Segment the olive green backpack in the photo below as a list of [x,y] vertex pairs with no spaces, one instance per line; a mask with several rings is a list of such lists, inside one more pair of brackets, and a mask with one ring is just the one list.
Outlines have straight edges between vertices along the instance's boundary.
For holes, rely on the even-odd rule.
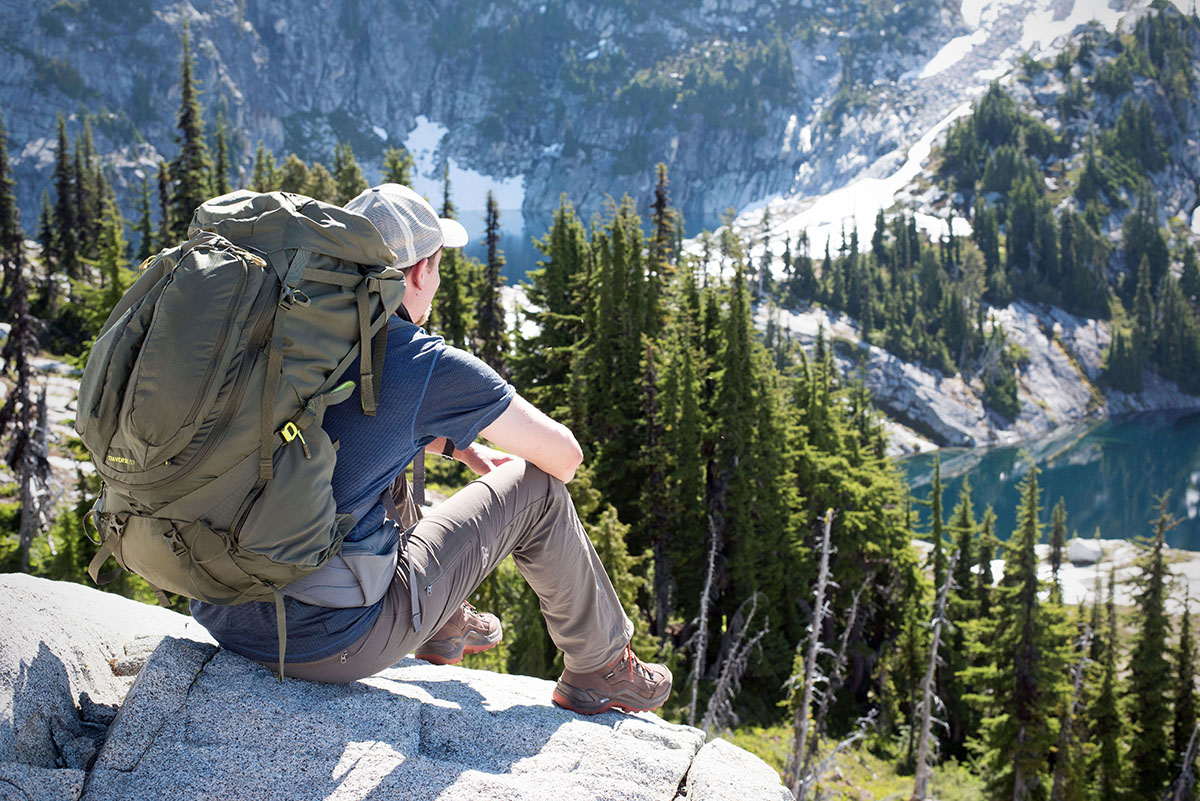
[[359,383],[364,414],[375,414],[386,343],[387,319],[400,306],[405,290],[404,273],[390,266],[395,258],[369,220],[341,208],[292,194],[238,191],[209,201],[196,210],[185,243],[154,256],[108,318],[86,364],[80,388],[76,428],[105,483],[88,519],[97,527],[99,550],[88,571],[98,583],[113,580],[120,570],[102,576],[99,569],[110,555],[123,569],[142,575],[164,599],[163,590],[219,605],[274,599],[278,616],[281,676],[286,638],[281,589],[325,565],[356,521],[336,512],[331,487],[336,447],[320,426],[326,408],[351,396],[355,382],[341,377],[361,352]]

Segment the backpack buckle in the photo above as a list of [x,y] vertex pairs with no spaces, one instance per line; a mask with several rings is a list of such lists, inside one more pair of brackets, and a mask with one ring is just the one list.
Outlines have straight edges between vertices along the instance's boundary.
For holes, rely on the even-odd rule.
[[278,432],[288,444],[298,438],[301,444],[306,459],[311,459],[311,453],[301,432],[294,422],[290,421]]
[[310,303],[310,298],[302,291],[294,287],[286,286],[282,289],[279,305],[286,310],[290,310],[294,306],[307,307]]

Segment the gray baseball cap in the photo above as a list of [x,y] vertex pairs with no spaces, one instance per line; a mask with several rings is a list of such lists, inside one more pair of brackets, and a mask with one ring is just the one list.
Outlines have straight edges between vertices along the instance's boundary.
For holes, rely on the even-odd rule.
[[441,247],[461,248],[467,244],[469,239],[466,229],[456,220],[439,217],[430,204],[409,187],[394,183],[386,183],[365,190],[345,205],[347,210],[366,217],[378,230],[387,246],[395,253],[397,260],[393,266],[402,269],[409,267],[432,255]]

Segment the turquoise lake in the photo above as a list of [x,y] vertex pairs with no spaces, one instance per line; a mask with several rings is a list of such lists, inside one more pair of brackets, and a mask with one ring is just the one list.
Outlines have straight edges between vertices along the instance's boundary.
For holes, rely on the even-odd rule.
[[[1183,522],[1166,535],[1169,546],[1200,552],[1200,411],[1184,413],[1157,413],[1077,426],[1017,446],[982,449],[944,449],[936,452],[941,461],[944,486],[943,503],[947,519],[957,500],[963,475],[969,478],[977,519],[989,503],[997,513],[997,537],[1007,539],[1015,525],[1015,512],[1019,499],[1018,485],[1029,469],[1030,459],[1038,465],[1044,541],[1048,538],[1050,510],[1060,497],[1065,498],[1069,531],[1090,538],[1098,527],[1104,539],[1123,539],[1152,534],[1152,522],[1156,515],[1156,497],[1170,490],[1168,510]],[[922,454],[899,462],[917,498],[930,498],[934,454]],[[928,528],[928,507],[920,507],[922,531]]]

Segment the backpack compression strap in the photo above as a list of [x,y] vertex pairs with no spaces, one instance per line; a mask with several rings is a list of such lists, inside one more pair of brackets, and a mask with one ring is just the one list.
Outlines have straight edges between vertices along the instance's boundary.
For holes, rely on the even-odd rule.
[[[415,570],[411,556],[408,552],[409,530],[405,529],[403,533],[400,548],[405,555],[405,560],[407,564],[408,580],[410,591],[411,617],[414,632],[420,632],[422,623]],[[389,517],[395,525],[402,526],[402,518],[389,486],[382,494],[381,499]],[[423,450],[419,455],[423,457]]]

